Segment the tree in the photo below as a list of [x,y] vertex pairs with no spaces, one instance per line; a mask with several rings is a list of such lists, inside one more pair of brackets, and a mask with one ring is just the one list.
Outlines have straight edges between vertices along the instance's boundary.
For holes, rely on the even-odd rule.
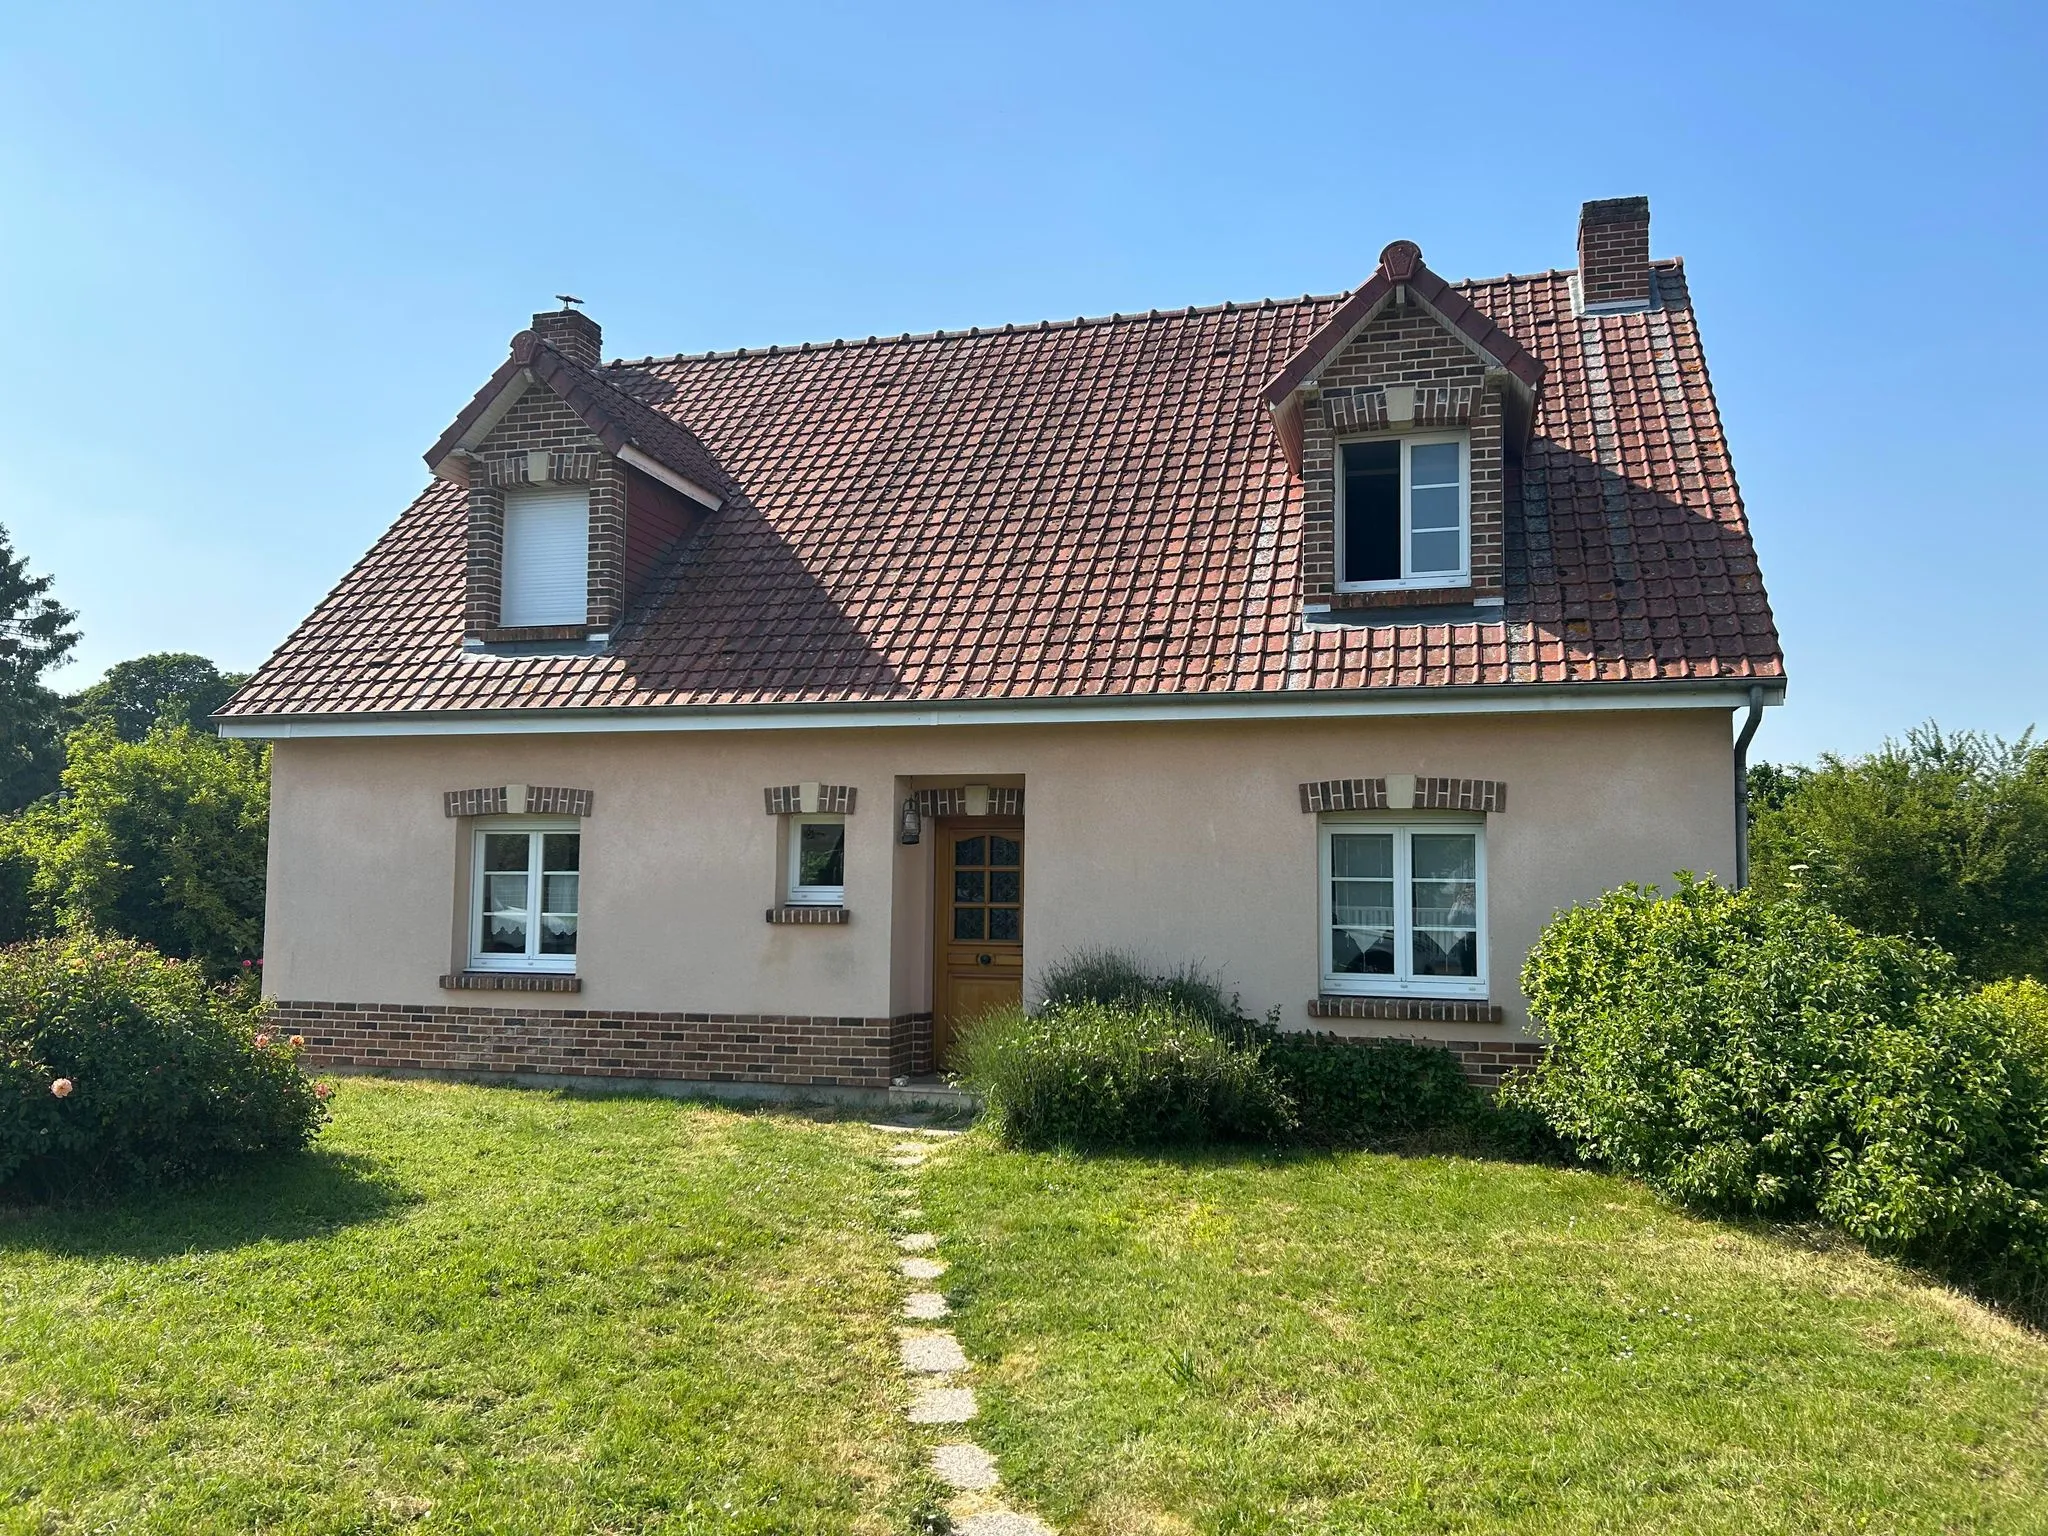
[[184,724],[203,734],[213,731],[209,718],[246,679],[246,674],[223,674],[209,658],[189,653],[155,653],[114,664],[102,678],[69,701],[81,721],[107,723],[122,742],[139,743],[160,720]]
[[138,939],[171,956],[196,960],[213,976],[224,978],[261,954],[267,849],[268,751],[254,744],[202,736],[183,724],[159,724],[141,742],[124,742],[103,722],[70,734],[61,795],[0,826],[0,900],[12,884],[26,886],[26,910],[0,916],[25,936],[82,926]]
[[2035,744],[2030,731],[2013,743],[1968,732],[1948,736],[1930,722],[1862,759],[1824,755],[1817,766],[1771,782],[1756,812],[1752,836],[1752,882],[1767,893],[1799,894],[1868,931],[1928,938],[1955,955],[1965,972],[1981,981],[2026,975],[2048,979],[2048,744]]
[[54,789],[62,762],[63,707],[59,697],[41,683],[43,676],[68,656],[80,638],[73,627],[76,615],[48,596],[52,577],[28,575],[26,557],[16,555],[6,528],[0,525],[0,812],[14,811]]

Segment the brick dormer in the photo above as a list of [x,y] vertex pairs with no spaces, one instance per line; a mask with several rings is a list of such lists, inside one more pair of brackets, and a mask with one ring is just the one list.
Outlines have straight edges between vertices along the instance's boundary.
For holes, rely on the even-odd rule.
[[1268,386],[1264,397],[1300,486],[1303,606],[1328,611],[1453,605],[1497,606],[1504,598],[1505,469],[1521,453],[1542,381],[1542,367],[1496,324],[1423,264],[1419,247],[1401,240],[1383,250],[1378,268]]
[[468,551],[463,624],[466,645],[530,642],[604,644],[626,614],[659,559],[726,500],[731,487],[717,462],[692,432],[617,389],[599,369],[601,331],[590,317],[567,307],[533,316],[532,327],[513,338],[509,357],[425,457],[437,476],[468,487]]

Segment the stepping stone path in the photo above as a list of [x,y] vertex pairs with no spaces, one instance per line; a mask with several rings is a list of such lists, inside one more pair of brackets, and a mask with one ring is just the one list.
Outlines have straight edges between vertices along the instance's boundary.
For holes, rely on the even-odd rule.
[[[931,1447],[930,1464],[935,1477],[955,1492],[947,1510],[958,1536],[1055,1536],[1054,1529],[1034,1516],[1008,1507],[996,1497],[1001,1475],[994,1456],[969,1440],[954,1440]],[[973,1368],[954,1334],[941,1328],[905,1327],[897,1330],[902,1369],[918,1386],[908,1409],[908,1422],[918,1426],[955,1426],[970,1423],[979,1413],[975,1392],[963,1382]],[[946,1272],[948,1265],[936,1255],[940,1241],[934,1233],[911,1229],[924,1218],[914,1190],[902,1190],[896,1219],[899,1273],[908,1281],[930,1284]],[[945,1319],[952,1310],[943,1294],[931,1289],[915,1289],[904,1297],[901,1312],[906,1322],[930,1324]],[[918,1168],[954,1133],[932,1132],[929,1140],[899,1142],[890,1148],[889,1165],[908,1171]]]

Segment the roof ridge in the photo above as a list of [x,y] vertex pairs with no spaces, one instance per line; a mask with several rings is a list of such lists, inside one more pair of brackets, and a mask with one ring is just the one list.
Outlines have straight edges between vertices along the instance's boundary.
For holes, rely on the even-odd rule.
[[[651,355],[638,358],[616,357],[604,363],[598,371],[696,361],[728,360],[943,341],[978,339],[998,335],[1058,331],[1153,322],[1244,311],[1272,311],[1314,304],[1341,303],[1357,292],[1357,288],[1332,293],[1218,303],[1060,319],[970,327],[964,329],[834,338],[828,340]],[[1557,281],[1571,276],[1573,269],[1550,269],[1540,272],[1446,281],[1452,288],[1463,289],[1518,282]]]
[[975,326],[964,329],[858,337],[752,347],[610,359],[602,369],[681,362],[730,359],[909,344],[933,341],[956,341],[1012,334],[1040,333],[1191,318],[1222,313],[1272,311],[1312,304],[1341,302],[1351,291],[1325,295],[1307,294],[1281,299],[1269,297],[1254,301],[1233,301],[1144,311],[1005,324],[998,326]]

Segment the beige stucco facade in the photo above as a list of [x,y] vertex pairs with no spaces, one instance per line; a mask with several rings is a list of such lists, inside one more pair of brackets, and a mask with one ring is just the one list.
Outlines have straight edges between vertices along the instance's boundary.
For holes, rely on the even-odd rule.
[[[913,787],[971,782],[1025,786],[1025,975],[1072,949],[1113,944],[1167,965],[1195,961],[1220,974],[1252,1013],[1278,1007],[1283,1024],[1306,1028],[1320,987],[1317,824],[1297,793],[1302,781],[1409,773],[1505,781],[1508,808],[1485,818],[1489,997],[1506,1013],[1500,1025],[1342,1023],[1357,1032],[1515,1039],[1528,1029],[1516,978],[1522,957],[1553,910],[1631,880],[1667,883],[1675,869],[1732,873],[1730,715],[1721,707],[1333,719],[281,739],[274,755],[266,983],[274,997],[339,1003],[447,1005],[439,978],[464,968],[468,821],[444,815],[443,792],[504,783],[579,787],[595,795],[583,832],[579,996],[526,1001],[608,1013],[675,1011],[882,1018],[931,1010],[931,838],[908,848],[898,841],[897,806]],[[804,780],[857,786],[860,800],[848,823],[845,925],[780,927],[763,919],[780,894],[779,819],[764,812],[763,787]]]

